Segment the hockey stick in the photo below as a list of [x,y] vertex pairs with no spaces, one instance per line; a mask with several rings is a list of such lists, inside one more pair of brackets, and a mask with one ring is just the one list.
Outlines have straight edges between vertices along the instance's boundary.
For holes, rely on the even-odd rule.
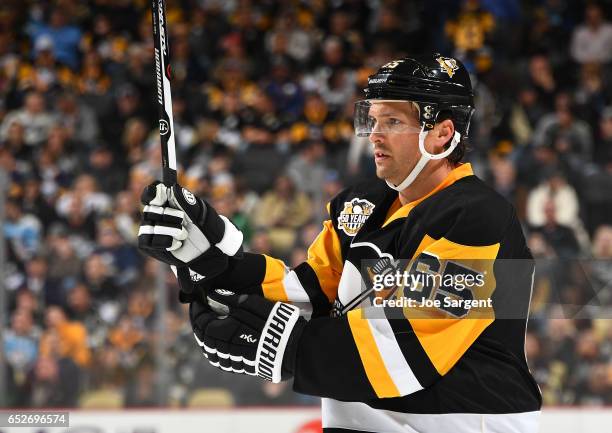
[[162,181],[167,186],[175,185],[177,180],[176,165],[176,150],[173,126],[172,101],[171,95],[170,78],[169,48],[165,6],[166,0],[152,0],[152,15],[154,39],[156,80],[157,86],[157,97],[159,117],[159,128],[162,151]]

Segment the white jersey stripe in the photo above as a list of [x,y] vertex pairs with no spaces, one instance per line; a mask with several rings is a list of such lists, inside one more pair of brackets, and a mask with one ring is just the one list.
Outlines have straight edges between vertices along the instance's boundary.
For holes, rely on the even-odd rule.
[[367,319],[368,324],[388,373],[401,395],[407,395],[423,389],[405,358],[398,344],[388,320],[382,319]]
[[540,411],[518,413],[500,414],[459,413],[439,414],[410,414],[372,408],[365,403],[355,402],[345,402],[324,398],[322,398],[322,418],[323,428],[340,428],[350,430],[392,433],[439,433],[443,432],[462,433],[537,433],[539,428]]
[[283,284],[288,301],[293,302],[310,302],[310,299],[304,288],[299,280],[297,275],[295,271],[291,271],[285,275],[283,280]]

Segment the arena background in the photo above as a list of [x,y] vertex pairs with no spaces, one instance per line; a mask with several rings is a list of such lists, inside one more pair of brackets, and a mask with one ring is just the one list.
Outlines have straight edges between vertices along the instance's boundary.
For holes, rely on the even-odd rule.
[[[461,59],[472,73],[477,109],[470,131],[469,159],[478,175],[515,204],[531,249],[539,262],[526,344],[529,363],[544,396],[544,431],[598,431],[612,420],[612,285],[612,39],[612,4],[562,0],[313,1],[168,0],[173,102],[180,181],[197,194],[204,196],[243,231],[248,249],[281,257],[291,266],[305,260],[307,248],[319,231],[327,201],[349,182],[373,176],[373,164],[367,140],[357,139],[352,132],[352,103],[361,97],[367,78],[379,66],[402,55],[436,51]],[[160,153],[156,111],[150,2],[142,0],[3,0],[0,5],[0,157],[4,248],[1,255],[0,325],[3,344],[0,378],[1,408],[70,408],[72,425],[107,431],[261,431],[298,432],[317,431],[318,399],[293,393],[289,382],[278,385],[219,372],[206,363],[193,341],[185,307],[177,302],[177,283],[169,271],[135,249],[141,188],[160,176]]]

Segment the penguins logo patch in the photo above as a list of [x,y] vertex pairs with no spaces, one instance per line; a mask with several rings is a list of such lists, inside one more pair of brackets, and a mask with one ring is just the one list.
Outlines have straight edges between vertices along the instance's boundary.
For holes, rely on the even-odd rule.
[[373,212],[375,205],[367,200],[358,198],[356,198],[344,203],[344,207],[338,218],[338,227],[342,230],[349,236],[355,236],[367,219]]
[[436,59],[442,68],[445,73],[451,78],[452,78],[455,73],[459,68],[456,59],[441,56],[437,58]]

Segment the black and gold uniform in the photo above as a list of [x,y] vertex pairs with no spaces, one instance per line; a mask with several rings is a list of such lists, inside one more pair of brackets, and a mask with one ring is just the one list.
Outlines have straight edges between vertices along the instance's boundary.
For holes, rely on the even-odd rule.
[[[328,206],[330,219],[324,222],[322,231],[309,249],[307,261],[290,271],[282,261],[263,255],[249,254],[241,261],[234,261],[225,283],[230,288],[259,293],[271,300],[296,303],[309,313],[310,319],[300,339],[294,378],[294,389],[299,392],[323,397],[323,425],[326,432],[352,431],[395,432],[537,432],[541,398],[539,390],[528,369],[524,351],[524,340],[533,273],[533,261],[514,210],[508,202],[473,175],[470,164],[460,164],[429,195],[401,206],[397,193],[380,181],[369,182],[344,190]],[[389,307],[372,307],[372,296],[360,296],[364,288],[361,269],[364,261],[379,258],[408,259],[413,267],[422,260],[432,272],[452,271],[448,263],[459,263],[486,277],[477,298],[491,298],[491,307],[476,308],[461,312],[443,307],[424,309],[417,313]],[[439,287],[421,288],[420,295],[433,299],[440,295]],[[451,288],[444,293],[461,297],[467,292]],[[367,311],[376,308],[379,314],[371,317]],[[512,305],[512,312],[506,315],[507,305]],[[502,262],[514,264],[504,268]]]

